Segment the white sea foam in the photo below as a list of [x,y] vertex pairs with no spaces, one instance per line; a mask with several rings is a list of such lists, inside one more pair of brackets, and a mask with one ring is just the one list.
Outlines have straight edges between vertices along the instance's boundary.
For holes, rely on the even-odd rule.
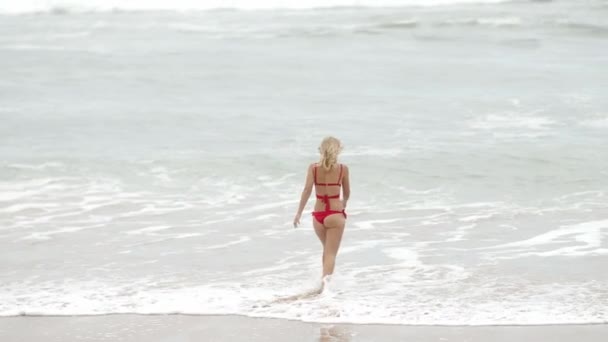
[[503,114],[491,114],[477,118],[470,122],[470,127],[475,129],[484,130],[509,129],[545,130],[556,124],[554,120],[548,117],[533,115],[535,114],[508,113]]
[[[36,193],[37,192],[31,191],[2,191],[0,194],[0,201],[13,201],[21,198],[30,196]],[[21,206],[16,206],[15,209],[10,209],[13,207],[6,208],[2,210],[4,211],[16,211],[21,210]],[[27,207],[28,205],[24,206]]]
[[571,193],[559,196],[554,199],[556,201],[560,203],[570,203],[574,202],[577,205],[584,202],[589,199],[596,200],[601,199],[606,197],[606,193],[604,191],[594,190],[588,191],[583,191]]
[[235,213],[239,215],[251,213],[268,210],[270,209],[279,208],[288,205],[292,205],[298,201],[296,200],[287,200],[285,201],[277,202],[253,206],[239,210]]
[[103,54],[108,53],[107,49],[96,47],[82,47],[76,48],[63,46],[59,46],[50,44],[31,44],[22,43],[18,44],[12,44],[0,45],[0,48],[9,50],[26,51],[48,51],[71,52],[82,52],[98,54]]
[[403,150],[399,148],[379,148],[365,147],[361,147],[353,150],[347,150],[342,154],[347,157],[352,156],[367,156],[388,157],[395,157],[401,154]]
[[469,230],[473,229],[478,225],[476,224],[468,224],[470,225],[461,226],[456,228],[455,230],[445,234],[449,236],[449,238],[445,240],[446,242],[459,241],[465,240],[464,238]]
[[[26,210],[33,209],[44,209],[42,210],[53,208],[57,208],[61,206],[56,203],[42,203],[30,202],[28,203],[22,203],[10,205],[4,208],[0,208],[0,212],[15,213]],[[18,197],[13,197],[13,199],[23,197],[25,196],[20,196]]]
[[341,254],[346,254],[356,252],[361,252],[362,250],[369,249],[377,247],[382,246],[388,243],[394,242],[394,240],[383,239],[379,240],[372,240],[364,241],[353,243],[348,246],[344,246],[340,251]]
[[405,248],[390,248],[382,250],[385,254],[394,259],[401,261],[404,265],[415,266],[420,266],[421,264],[418,258],[418,253],[412,250]]
[[213,28],[206,26],[194,24],[186,23],[172,23],[167,25],[170,29],[174,29],[178,31],[185,32],[216,32],[218,28]]
[[151,233],[153,234],[159,231],[170,229],[171,227],[167,225],[161,225],[157,226],[152,226],[124,232],[125,234],[134,235],[148,234]]
[[452,19],[442,22],[443,25],[480,25],[497,27],[501,27],[505,26],[509,27],[520,26],[522,23],[522,19],[518,17],[490,17],[486,18],[468,18]]
[[280,216],[276,214],[271,213],[269,214],[265,214],[257,216],[253,218],[252,219],[252,220],[257,221],[262,221],[277,218],[281,217]]
[[[0,316],[29,315],[89,315],[114,313],[165,314],[237,314],[255,317],[285,318],[314,322],[325,322],[442,325],[472,325],[590,323],[601,323],[607,320],[605,311],[588,311],[590,303],[602,299],[597,294],[599,283],[590,282],[573,285],[526,285],[524,294],[520,283],[509,284],[509,280],[488,281],[478,288],[459,289],[457,278],[446,278],[447,282],[436,282],[438,293],[415,278],[416,256],[399,252],[394,255],[414,268],[409,271],[394,265],[391,274],[383,274],[380,268],[359,279],[336,275],[330,282],[328,291],[316,297],[288,302],[274,302],[275,298],[309,290],[319,281],[310,279],[285,287],[286,283],[264,276],[251,278],[247,286],[226,282],[209,285],[193,285],[176,288],[157,288],[153,283],[127,283],[113,286],[100,282],[39,283],[37,287],[30,287],[27,295],[19,288],[0,290]],[[401,272],[413,281],[419,285],[390,286]],[[379,288],[368,282],[371,277],[385,277],[385,286]],[[450,297],[436,295],[451,288]],[[513,286],[519,290],[511,292],[508,286]]]
[[203,248],[209,250],[216,249],[220,249],[239,244],[252,240],[249,236],[242,236],[238,238],[238,239],[221,244],[210,245]]
[[490,218],[494,216],[496,214],[494,213],[483,213],[485,214],[469,215],[471,216],[460,217],[458,220],[462,222],[473,222],[481,220]]
[[175,239],[181,239],[200,236],[206,235],[202,233],[181,233],[183,234],[178,234],[172,237]]
[[20,163],[10,164],[9,167],[21,169],[38,170],[42,170],[50,168],[58,168],[66,166],[63,163],[59,162],[43,162],[45,163],[35,164],[22,164]]
[[21,238],[20,240],[46,240],[51,239],[53,235],[78,232],[84,230],[98,228],[103,226],[103,224],[94,224],[86,226],[76,226],[60,228],[55,230],[46,231],[34,232]]
[[[599,220],[580,223],[561,227],[525,240],[512,242],[489,247],[479,248],[484,249],[500,250],[499,253],[504,254],[506,250],[510,251],[502,258],[518,258],[522,256],[532,255],[545,256],[571,256],[594,255],[603,254],[605,249],[601,248],[604,235],[608,235],[608,220]],[[552,246],[563,244],[568,242],[577,242],[568,246],[556,248]],[[519,253],[513,253],[513,250],[519,250]]]
[[158,179],[163,182],[169,182],[172,180],[170,171],[165,167],[159,166],[157,166],[150,169],[150,174],[151,174]]
[[378,219],[380,220],[375,220],[361,221],[361,220],[354,222],[354,224],[358,229],[362,230],[366,230],[373,229],[379,226],[386,227],[387,222],[388,223],[393,223],[398,222],[402,219]]

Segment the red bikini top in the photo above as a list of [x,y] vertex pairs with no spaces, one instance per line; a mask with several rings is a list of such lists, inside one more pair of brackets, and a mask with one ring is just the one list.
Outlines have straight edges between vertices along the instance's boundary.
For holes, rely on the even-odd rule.
[[340,164],[340,171],[337,183],[319,183],[317,182],[316,171],[318,166],[316,164],[313,168],[314,182],[315,185],[326,186],[341,186],[342,174],[343,170],[343,166],[344,165]]
[[[316,164],[313,168],[314,182],[315,185],[320,186],[341,186],[343,167],[341,163],[340,166],[340,171],[337,183],[319,183],[317,182],[316,171],[317,167]],[[331,196],[327,195],[320,195],[316,194],[316,198],[322,200],[326,205],[326,210],[329,210],[329,199],[338,198],[340,198],[340,194],[335,195]]]

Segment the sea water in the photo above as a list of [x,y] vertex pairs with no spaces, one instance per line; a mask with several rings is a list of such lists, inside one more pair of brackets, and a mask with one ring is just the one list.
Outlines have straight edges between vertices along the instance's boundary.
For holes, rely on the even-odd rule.
[[[608,321],[608,25],[607,1],[346,1],[69,1],[0,1],[0,315],[87,315],[117,313],[233,314],[321,322],[470,325],[595,323]],[[291,227],[308,165],[317,160],[317,145],[327,134],[341,138],[345,148],[340,160],[350,167],[352,191],[345,234],[332,281],[321,296],[287,302],[273,302],[277,298],[305,292],[317,285],[321,270],[321,246],[312,229],[310,200],[300,228]]]

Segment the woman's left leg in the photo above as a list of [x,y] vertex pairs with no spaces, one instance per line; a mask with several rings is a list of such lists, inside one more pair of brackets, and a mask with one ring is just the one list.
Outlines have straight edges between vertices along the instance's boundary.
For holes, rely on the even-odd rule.
[[324,226],[326,227],[326,242],[324,246],[324,254],[323,277],[333,274],[335,262],[345,226],[345,218],[343,213],[337,213],[327,216],[324,222]]
[[325,261],[325,250],[326,234],[326,230],[323,224],[319,222],[318,221],[317,219],[313,217],[313,224],[315,231],[315,232],[323,246],[322,264],[322,266]]

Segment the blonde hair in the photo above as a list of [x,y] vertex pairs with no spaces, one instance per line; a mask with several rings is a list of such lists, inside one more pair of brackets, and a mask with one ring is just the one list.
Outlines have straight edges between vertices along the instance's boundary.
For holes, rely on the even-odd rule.
[[319,164],[327,171],[337,164],[338,153],[339,154],[343,148],[340,141],[336,138],[330,136],[323,139],[319,147],[319,151],[321,155],[321,158]]

